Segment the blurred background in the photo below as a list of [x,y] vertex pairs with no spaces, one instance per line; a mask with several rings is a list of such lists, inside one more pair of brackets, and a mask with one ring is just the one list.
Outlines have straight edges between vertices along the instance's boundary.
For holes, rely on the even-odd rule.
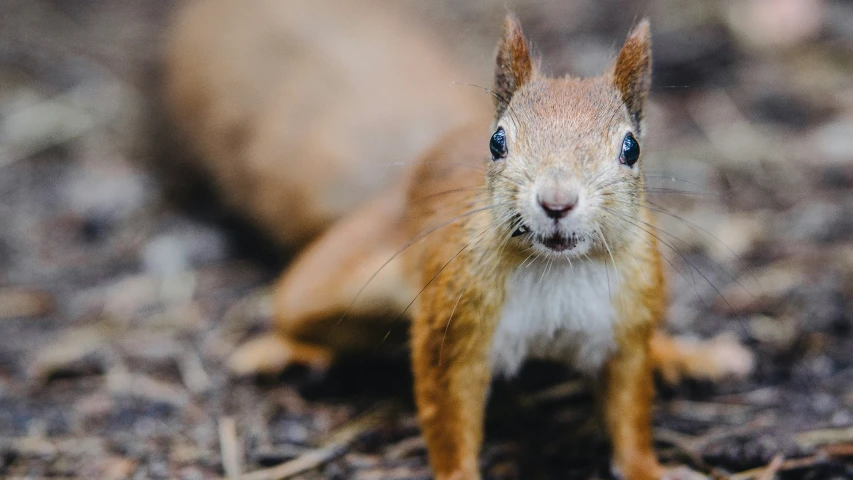
[[[405,360],[340,366],[324,377],[298,369],[273,378],[231,379],[223,364],[238,343],[269,327],[268,286],[300,244],[286,243],[227,193],[241,184],[223,184],[197,159],[164,107],[166,29],[180,3],[157,0],[5,0],[0,3],[0,477],[15,478],[212,478],[256,471],[254,478],[279,478],[283,472],[262,469],[285,463],[299,478],[422,479],[430,476],[408,393],[410,386]],[[633,23],[650,16],[654,39],[654,83],[644,155],[672,285],[671,329],[705,338],[726,332],[749,344],[758,357],[756,372],[746,380],[662,386],[655,416],[655,434],[662,460],[721,477],[740,472],[741,478],[852,478],[853,474],[853,42],[853,4],[840,0],[478,0],[421,2],[401,0],[392,7],[425,32],[464,77],[446,80],[490,86],[493,53],[507,6],[516,12],[549,74],[594,75],[606,68]],[[608,478],[606,446],[588,421],[592,403],[573,377],[547,366],[533,365],[517,384],[496,384],[483,457],[484,476],[491,479]],[[317,466],[305,461],[319,446],[327,446]]]

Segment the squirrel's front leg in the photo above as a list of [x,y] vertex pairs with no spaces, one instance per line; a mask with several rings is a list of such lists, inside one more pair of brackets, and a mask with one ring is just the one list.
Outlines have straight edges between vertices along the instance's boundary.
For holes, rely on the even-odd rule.
[[483,436],[484,409],[491,376],[489,357],[491,342],[491,329],[463,311],[437,313],[431,312],[424,316],[418,315],[413,323],[412,347],[415,393],[419,419],[426,442],[431,463],[437,480],[476,480],[480,478],[478,458]]
[[602,401],[605,422],[613,447],[613,462],[620,476],[626,480],[648,480],[661,478],[663,471],[658,462],[652,447],[651,418],[654,393],[652,364],[649,357],[649,337],[651,332],[640,331],[624,333],[617,341],[618,350],[614,357],[610,359],[605,368],[604,388]]

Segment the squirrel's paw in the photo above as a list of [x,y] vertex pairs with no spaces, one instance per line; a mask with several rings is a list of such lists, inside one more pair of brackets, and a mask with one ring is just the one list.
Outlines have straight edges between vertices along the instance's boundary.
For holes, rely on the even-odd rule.
[[657,334],[652,344],[652,353],[655,363],[655,368],[661,373],[664,380],[672,384],[678,383],[683,377],[715,381],[727,378],[745,378],[753,371],[755,362],[753,353],[738,341],[736,336],[730,333],[723,333],[710,340],[701,340]]
[[333,356],[330,350],[319,346],[302,343],[276,334],[268,334],[249,341],[240,346],[230,357],[228,361],[228,366],[232,373],[239,376],[258,374],[275,374],[292,365],[304,365],[316,371],[325,371],[332,362]]
[[740,343],[736,336],[730,333],[722,333],[711,340],[707,345],[707,353],[708,359],[712,364],[716,366],[717,373],[716,378],[729,377],[733,377],[741,379],[746,377],[753,371],[755,362],[753,352]]

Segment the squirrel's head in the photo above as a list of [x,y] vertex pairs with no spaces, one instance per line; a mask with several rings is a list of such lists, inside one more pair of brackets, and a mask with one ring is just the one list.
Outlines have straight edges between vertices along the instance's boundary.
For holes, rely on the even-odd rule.
[[495,130],[490,140],[491,159],[489,163],[487,183],[494,206],[495,218],[513,239],[509,242],[515,249],[564,257],[604,255],[628,241],[628,227],[639,222],[638,214],[644,190],[642,173],[643,111],[651,80],[651,51],[649,25],[644,19],[631,32],[612,67],[603,75],[591,78],[549,78],[541,74],[531,56],[519,22],[510,14],[506,19],[503,37],[498,48],[495,80],[496,114]]

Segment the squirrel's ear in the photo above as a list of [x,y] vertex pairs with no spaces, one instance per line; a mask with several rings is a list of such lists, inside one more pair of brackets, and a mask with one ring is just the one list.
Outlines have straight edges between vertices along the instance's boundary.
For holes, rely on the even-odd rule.
[[519,20],[511,13],[506,16],[503,36],[498,47],[496,62],[495,79],[495,92],[497,96],[497,116],[501,115],[515,92],[523,85],[528,82],[533,75],[533,66],[526,41]]
[[615,64],[613,73],[615,85],[619,90],[636,129],[640,130],[643,117],[643,109],[651,84],[651,39],[649,21],[644,18],[631,32],[620,51]]

